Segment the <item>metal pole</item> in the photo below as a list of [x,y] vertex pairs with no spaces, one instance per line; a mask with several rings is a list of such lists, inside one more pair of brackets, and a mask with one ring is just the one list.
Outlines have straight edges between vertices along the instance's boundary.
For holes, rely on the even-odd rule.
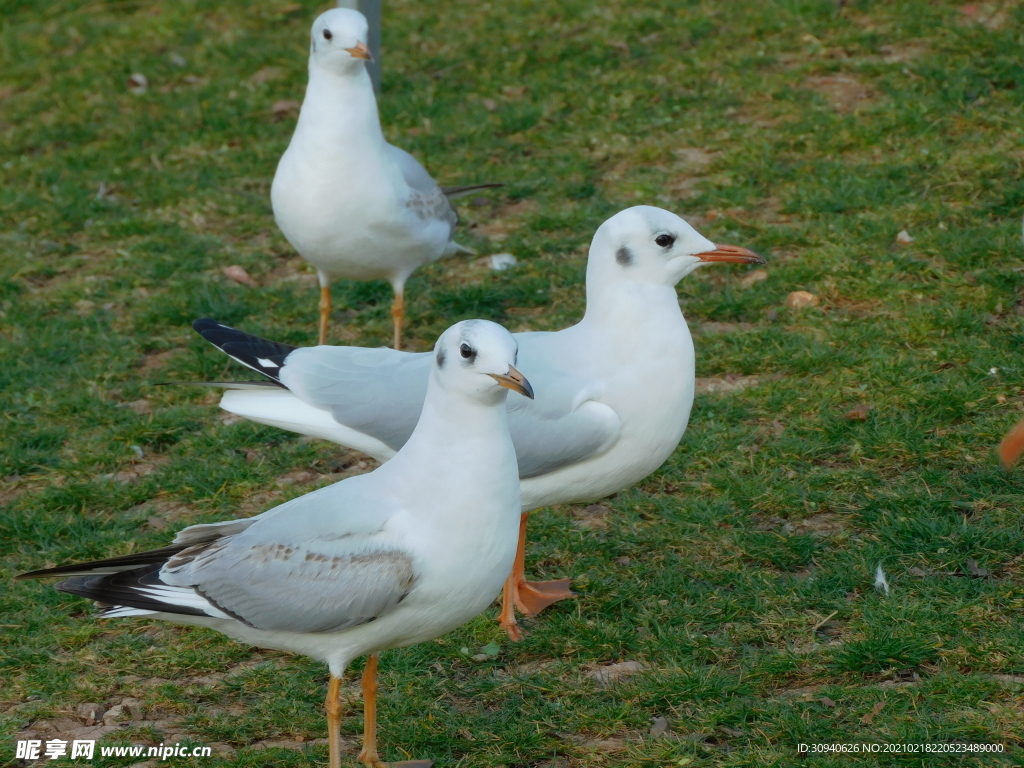
[[367,19],[369,27],[368,34],[368,43],[373,60],[367,65],[375,91],[380,93],[381,75],[381,37],[382,15],[382,0],[337,0],[338,7],[354,9],[360,11]]

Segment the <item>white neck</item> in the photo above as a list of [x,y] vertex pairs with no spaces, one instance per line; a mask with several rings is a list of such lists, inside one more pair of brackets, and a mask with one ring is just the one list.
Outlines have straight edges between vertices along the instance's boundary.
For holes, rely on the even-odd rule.
[[679,324],[685,325],[674,286],[659,285],[622,279],[604,279],[588,274],[586,296],[586,312],[580,325],[599,329],[605,339],[620,339],[627,344],[635,344],[639,334],[652,333],[659,335],[670,332]]
[[365,147],[383,152],[386,143],[381,129],[377,107],[370,77],[365,67],[358,67],[357,71],[340,74],[326,70],[311,63],[309,67],[309,79],[295,132],[295,136],[301,136],[315,152],[318,147],[331,154],[335,153],[340,145]]
[[512,483],[518,489],[518,472],[509,469],[516,466],[515,452],[509,432],[507,409],[500,394],[494,404],[488,405],[466,397],[457,397],[443,389],[435,379],[436,372],[432,372],[420,418],[411,436],[399,452],[378,471],[393,470],[406,478],[417,478],[418,482],[407,483],[405,487],[415,489],[416,500],[422,502],[427,495],[423,489],[433,487],[439,489],[441,498],[479,498],[500,492]]

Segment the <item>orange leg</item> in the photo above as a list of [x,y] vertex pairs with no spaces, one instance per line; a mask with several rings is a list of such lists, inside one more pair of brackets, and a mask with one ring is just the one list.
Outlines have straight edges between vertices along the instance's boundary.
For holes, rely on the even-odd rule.
[[[362,688],[364,703],[364,728],[363,747],[357,759],[371,768],[389,768],[388,764],[383,763],[380,759],[376,747],[376,712],[377,676],[378,654],[373,654],[368,657],[362,680]],[[415,761],[402,761],[390,764],[390,768],[430,768],[433,761]]]
[[506,581],[503,589],[502,602],[502,607],[500,615],[499,623],[513,642],[518,642],[522,640],[523,636],[516,619],[515,612],[515,601],[514,597],[515,583],[514,575],[510,574]]
[[393,319],[394,334],[393,339],[393,348],[397,350],[401,349],[401,341],[405,307],[404,300],[404,292],[396,292],[394,300],[391,308],[391,312]]
[[535,616],[554,603],[574,596],[569,587],[571,583],[570,579],[541,582],[530,582],[525,579],[525,549],[528,514],[522,514],[521,519],[518,547],[512,573],[505,589],[501,624],[514,642],[522,638],[515,621],[513,609],[507,605],[510,596],[515,607],[528,616]]
[[1008,469],[1012,466],[1024,450],[1024,420],[1022,420],[1012,429],[1005,436],[999,446],[998,452],[1003,465]]
[[327,342],[327,334],[331,305],[330,285],[321,285],[320,294],[319,310],[320,314],[319,335],[319,345],[325,345]]
[[359,760],[371,768],[386,768],[385,764],[381,762],[376,747],[376,705],[377,683],[377,654],[371,654],[367,659],[362,679],[362,689],[364,705],[364,732],[362,749],[358,756]]
[[328,689],[325,705],[328,723],[329,763],[329,768],[341,768],[341,748],[340,725],[342,710],[340,691],[341,678],[330,675]]

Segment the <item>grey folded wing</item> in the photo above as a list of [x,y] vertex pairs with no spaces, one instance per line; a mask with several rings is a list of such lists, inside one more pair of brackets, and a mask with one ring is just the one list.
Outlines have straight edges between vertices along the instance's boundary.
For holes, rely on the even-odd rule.
[[397,165],[410,189],[407,205],[419,218],[425,221],[437,220],[447,223],[450,227],[450,240],[458,221],[458,216],[442,189],[417,160],[412,155],[396,146],[388,144],[388,149],[393,161]]
[[540,476],[583,461],[603,453],[617,441],[621,430],[621,422],[614,410],[605,404],[589,399],[560,408],[545,408],[544,403],[523,405],[509,397],[510,409],[510,431],[516,451],[520,478],[525,479]]
[[390,612],[409,594],[416,580],[411,556],[394,548],[356,550],[344,538],[296,543],[247,541],[245,537],[230,537],[186,549],[171,559],[160,572],[160,579],[168,585],[193,589],[216,608],[248,625],[261,630],[306,633],[339,631],[370,622]]
[[[280,375],[282,383],[304,402],[330,412],[336,422],[377,439],[397,452],[412,433],[423,407],[432,357],[430,353],[411,354],[384,348],[315,347],[299,349],[289,355]],[[523,372],[535,386],[536,400],[508,397],[510,432],[515,445],[521,478],[533,477],[582,461],[606,451],[619,436],[621,425],[618,415],[609,407],[591,398],[587,391],[588,383],[571,377],[549,365],[523,366]]]
[[330,412],[335,421],[359,432],[372,436],[397,452],[411,434],[419,418],[426,392],[432,357],[431,353],[407,353],[385,348],[371,349],[348,347],[315,347],[298,349],[289,356],[280,374],[282,383],[295,395],[310,405]]

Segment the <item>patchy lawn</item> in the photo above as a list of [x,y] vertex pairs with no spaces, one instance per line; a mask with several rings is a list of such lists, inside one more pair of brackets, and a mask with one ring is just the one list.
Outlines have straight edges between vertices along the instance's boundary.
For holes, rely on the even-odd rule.
[[[498,273],[466,257],[420,269],[407,286],[409,345],[425,350],[449,323],[481,315],[517,329],[560,329],[582,315],[585,249],[596,226],[619,208],[645,202],[680,212],[711,239],[757,248],[770,259],[762,274],[718,266],[683,280],[678,293],[696,339],[701,390],[686,437],[665,466],[639,486],[591,507],[547,509],[536,514],[528,568],[533,576],[577,576],[578,597],[527,623],[527,640],[511,646],[489,615],[436,642],[382,656],[381,741],[385,758],[432,757],[439,766],[1012,766],[1024,761],[1024,558],[1022,470],[1002,471],[992,449],[1024,409],[1024,246],[1024,6],[1019,2],[623,2],[387,2],[382,112],[388,136],[417,155],[443,184],[502,181],[504,190],[461,202],[462,241],[483,255],[512,252],[519,265]],[[221,416],[209,391],[156,385],[241,374],[189,330],[190,320],[207,315],[295,345],[315,342],[316,279],[274,227],[268,188],[304,89],[308,26],[325,6],[303,1],[4,0],[0,20],[0,488],[0,731],[0,759],[12,758],[15,734],[95,733],[105,745],[185,740],[215,747],[210,767],[325,764],[324,668],[307,660],[240,646],[211,632],[133,620],[96,621],[86,601],[10,577],[29,568],[159,546],[184,525],[257,513],[320,484],[373,466],[339,447]],[[390,339],[387,284],[336,284],[334,342],[377,346]],[[797,743],[999,743],[1005,755],[797,755]],[[345,734],[355,749],[363,720],[355,686]],[[244,267],[252,285],[224,274],[228,266]],[[94,766],[127,766],[130,758],[96,758]],[[891,592],[872,587],[881,564]]]

